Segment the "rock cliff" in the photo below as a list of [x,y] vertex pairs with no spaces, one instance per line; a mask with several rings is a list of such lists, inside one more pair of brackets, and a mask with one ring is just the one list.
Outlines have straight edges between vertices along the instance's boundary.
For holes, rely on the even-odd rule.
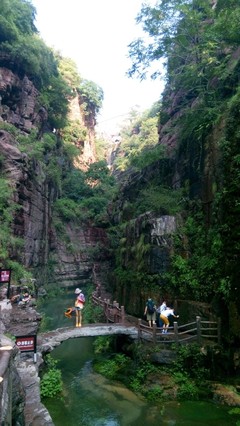
[[[28,156],[28,149],[22,150],[18,138],[22,135],[29,135],[32,131],[36,131],[40,142],[44,132],[52,133],[49,125],[47,112],[39,103],[39,93],[27,76],[22,77],[3,66],[0,70],[0,118],[1,122],[0,137],[1,169],[2,175],[6,176],[13,191],[12,199],[16,207],[12,227],[13,235],[21,239],[23,243],[23,250],[13,250],[11,256],[33,273],[40,285],[49,278],[49,263],[54,257],[54,267],[51,274],[50,281],[63,285],[78,285],[80,280],[86,280],[91,277],[92,263],[91,248],[99,245],[103,245],[106,238],[104,230],[88,228],[85,224],[83,229],[72,225],[66,228],[66,240],[59,238],[52,220],[53,210],[53,202],[59,197],[59,188],[49,177],[46,171],[46,165],[35,156]],[[95,161],[94,130],[94,122],[87,117],[88,131],[84,141],[80,141],[80,147],[76,142],[75,144],[79,150],[79,156],[75,157],[76,166],[83,168]],[[84,122],[84,117],[79,96],[71,97],[69,119]],[[57,167],[62,174],[61,147],[56,152],[56,158],[59,158]],[[48,161],[47,155],[44,160]]]
[[7,68],[3,67],[0,70],[0,119],[15,126],[21,130],[21,131],[29,133],[33,129],[37,128],[41,131],[47,123],[47,113],[45,109],[38,104],[37,98],[39,94],[33,83],[29,80],[27,76],[20,77]]

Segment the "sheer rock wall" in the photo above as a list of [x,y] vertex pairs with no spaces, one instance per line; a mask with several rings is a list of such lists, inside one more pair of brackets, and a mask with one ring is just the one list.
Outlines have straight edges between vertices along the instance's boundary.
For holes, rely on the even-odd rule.
[[[48,116],[46,110],[39,105],[38,97],[39,93],[27,76],[21,78],[10,70],[4,67],[0,71],[0,120],[2,124],[0,131],[0,149],[1,159],[0,168],[3,175],[7,177],[13,190],[13,200],[17,207],[12,227],[14,236],[22,238],[24,244],[19,259],[19,252],[11,252],[12,259],[16,259],[29,269],[34,271],[41,286],[47,278],[47,268],[50,259],[54,258],[54,266],[52,270],[51,281],[57,281],[61,285],[68,285],[70,280],[72,285],[79,285],[79,280],[88,280],[91,276],[92,266],[91,248],[104,243],[105,237],[105,232],[97,229],[76,227],[72,226],[66,228],[66,240],[60,239],[54,227],[52,221],[52,206],[54,201],[58,196],[58,190],[48,178],[44,170],[44,165],[36,159],[30,159],[27,152],[23,154],[20,149],[20,145],[15,135],[14,127],[19,131],[25,136],[35,129],[40,136],[44,131],[51,132],[48,123]],[[82,164],[89,164],[95,160],[95,156],[93,136],[93,123],[90,123],[89,134],[84,142],[85,148],[80,150],[83,154]],[[82,114],[79,100],[77,96],[71,105],[70,119],[80,119]],[[9,128],[10,123],[14,128]]]
[[52,228],[52,233],[50,243],[50,257],[53,262],[54,274],[56,282],[60,282],[64,287],[81,286],[85,284],[91,279],[93,278],[93,258],[95,259],[94,264],[101,265],[100,270],[108,270],[108,266],[107,237],[104,229],[95,227],[76,227],[74,224],[68,223],[65,228],[65,236],[59,237],[58,238],[56,230]]

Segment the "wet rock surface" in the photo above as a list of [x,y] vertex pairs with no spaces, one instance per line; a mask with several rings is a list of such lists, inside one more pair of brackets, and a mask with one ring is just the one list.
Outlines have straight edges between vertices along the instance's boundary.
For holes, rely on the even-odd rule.
[[4,326],[8,333],[14,336],[18,336],[36,334],[38,330],[41,319],[41,315],[37,313],[35,307],[30,305],[24,306],[13,305],[9,304],[11,305],[11,309],[6,312],[5,310],[2,310],[2,318]]
[[212,388],[214,397],[214,401],[221,404],[230,406],[235,407],[240,407],[240,393],[236,392],[237,391],[236,387],[224,385],[219,383],[217,383],[212,385]]
[[33,358],[28,356],[26,357],[22,357],[18,360],[17,364],[17,370],[24,388],[25,392],[25,402],[24,413],[25,425],[43,426],[47,425],[49,426],[54,424],[48,411],[45,407],[41,402],[40,391],[40,379],[38,375],[38,364],[33,364]]

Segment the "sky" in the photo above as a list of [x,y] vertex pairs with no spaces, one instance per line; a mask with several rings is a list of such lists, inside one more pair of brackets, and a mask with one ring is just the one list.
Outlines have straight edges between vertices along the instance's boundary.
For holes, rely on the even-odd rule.
[[[37,11],[36,24],[41,36],[47,45],[60,51],[63,56],[70,58],[76,63],[80,76],[85,79],[92,81],[102,88],[104,95],[103,107],[97,118],[99,130],[108,134],[114,134],[118,132],[119,125],[127,116],[131,110],[136,108],[140,111],[150,108],[160,98],[163,88],[163,84],[159,79],[154,81],[150,79],[141,82],[135,78],[127,78],[126,73],[132,64],[128,56],[128,44],[144,34],[140,25],[136,24],[135,19],[141,8],[142,0],[31,0]],[[150,4],[155,4],[155,0],[148,0]]]

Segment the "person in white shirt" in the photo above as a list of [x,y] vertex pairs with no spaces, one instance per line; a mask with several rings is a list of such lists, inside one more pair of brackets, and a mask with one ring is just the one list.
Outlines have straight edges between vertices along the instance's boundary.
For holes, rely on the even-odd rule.
[[167,308],[166,309],[161,312],[163,313],[160,313],[160,319],[164,322],[163,327],[162,334],[167,333],[167,330],[169,326],[169,319],[168,319],[171,314],[174,318],[179,318],[179,315],[175,315],[174,310],[175,309]]
[[164,323],[163,322],[160,318],[160,314],[166,309],[167,309],[167,305],[165,300],[163,300],[162,304],[158,307],[156,311],[157,315],[156,321],[157,325],[157,327],[162,327]]

